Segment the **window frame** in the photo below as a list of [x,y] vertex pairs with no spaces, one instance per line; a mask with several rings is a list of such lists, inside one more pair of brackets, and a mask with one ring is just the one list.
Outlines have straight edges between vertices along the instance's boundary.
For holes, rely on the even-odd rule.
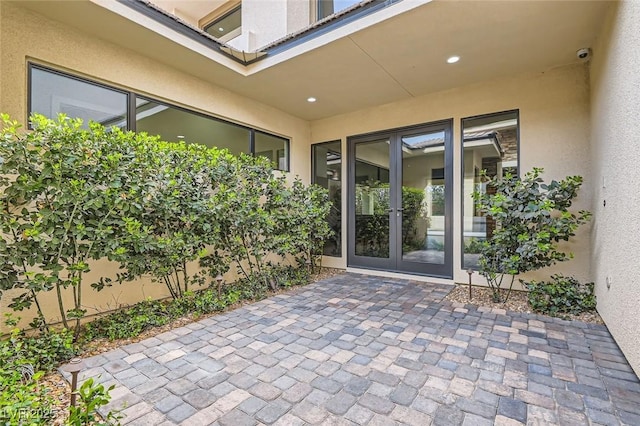
[[108,85],[99,81],[91,80],[85,77],[72,74],[33,62],[28,62],[27,67],[27,114],[26,121],[28,130],[33,130],[29,118],[33,112],[32,99],[33,71],[34,69],[59,76],[104,89],[119,93],[126,96],[125,117],[126,122],[125,128],[130,131],[131,121],[130,108],[131,104],[132,92]]
[[237,123],[199,111],[195,110],[134,91],[120,88],[84,77],[37,63],[29,61],[27,64],[27,116],[25,122],[28,123],[28,129],[32,129],[29,118],[33,112],[31,103],[33,81],[32,74],[32,70],[36,69],[89,84],[126,95],[127,101],[125,117],[127,122],[125,128],[127,130],[136,132],[136,99],[140,98],[188,113],[229,125],[249,130],[249,150],[246,155],[255,156],[255,133],[257,132],[284,140],[285,144],[285,171],[278,168],[272,169],[282,172],[290,172],[290,158],[291,138]]
[[517,156],[517,176],[521,176],[521,116],[519,107],[506,110],[484,114],[480,114],[472,116],[464,117],[460,118],[460,163],[461,167],[460,174],[460,224],[460,240],[461,244],[460,251],[460,268],[465,271],[470,269],[474,271],[478,271],[478,267],[471,267],[465,268],[465,257],[464,226],[465,216],[464,212],[465,200],[464,187],[465,179],[464,156],[464,143],[465,121],[483,118],[489,118],[496,117],[507,114],[515,114],[516,122],[516,132],[517,146],[516,150]]

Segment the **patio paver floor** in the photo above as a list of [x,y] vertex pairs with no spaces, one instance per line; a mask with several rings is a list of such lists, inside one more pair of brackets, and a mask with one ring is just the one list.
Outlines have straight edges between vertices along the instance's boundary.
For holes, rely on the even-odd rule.
[[640,425],[640,383],[605,326],[485,308],[455,306],[442,300],[452,286],[348,274],[344,274],[213,317],[86,359],[87,367],[80,379],[100,375],[99,382],[118,386],[112,391],[112,401],[103,411],[122,409],[124,425],[176,425],[332,424],[490,425],[495,424]]

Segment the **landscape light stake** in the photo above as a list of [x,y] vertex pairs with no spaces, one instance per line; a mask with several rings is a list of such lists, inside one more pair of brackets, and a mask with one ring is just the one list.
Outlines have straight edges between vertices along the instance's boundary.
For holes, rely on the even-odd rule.
[[218,287],[218,298],[222,297],[221,296],[221,288],[223,280],[223,276],[220,274],[218,274],[215,279],[217,281]]
[[69,363],[62,368],[62,370],[71,373],[72,377],[71,386],[71,393],[70,406],[72,407],[76,405],[77,392],[77,383],[78,373],[84,369],[85,365],[81,358],[76,357],[71,359]]
[[469,301],[473,300],[472,299],[472,279],[473,269],[469,268],[467,271],[467,272],[469,276]]

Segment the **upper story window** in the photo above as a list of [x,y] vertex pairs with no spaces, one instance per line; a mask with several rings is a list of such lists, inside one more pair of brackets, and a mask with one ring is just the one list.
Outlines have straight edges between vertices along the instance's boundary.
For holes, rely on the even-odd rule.
[[335,13],[340,12],[356,4],[360,3],[361,0],[318,0],[318,7],[317,16],[318,20],[320,20]]
[[227,42],[241,34],[242,28],[242,14],[241,3],[235,7],[214,20],[206,25],[203,29],[212,36],[223,42]]
[[29,98],[28,114],[38,113],[54,119],[61,112],[72,118],[82,118],[85,128],[91,120],[108,127],[116,127],[139,132],[144,131],[151,135],[158,135],[164,140],[171,142],[181,141],[225,149],[235,155],[242,153],[270,158],[275,170],[289,171],[289,139],[267,133],[198,112],[172,105],[128,91],[118,89],[34,64],[29,64]]

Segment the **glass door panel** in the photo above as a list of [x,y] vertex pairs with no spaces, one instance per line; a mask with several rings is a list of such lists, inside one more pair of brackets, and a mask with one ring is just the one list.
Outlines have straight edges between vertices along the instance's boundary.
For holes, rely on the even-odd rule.
[[349,266],[370,268],[443,277],[452,277],[451,202],[452,160],[451,141],[451,120],[432,124],[349,138],[349,230],[347,262]]
[[402,180],[401,203],[402,235],[401,248],[403,261],[436,264],[445,264],[445,178],[444,174],[445,162],[445,131],[438,130],[433,132],[402,136],[400,140],[402,145],[402,168],[401,172]]
[[391,206],[390,185],[390,143],[388,138],[377,140],[357,143],[355,146],[354,167],[355,174],[354,178],[355,220],[354,226],[355,234],[355,256],[390,259],[390,210]]

